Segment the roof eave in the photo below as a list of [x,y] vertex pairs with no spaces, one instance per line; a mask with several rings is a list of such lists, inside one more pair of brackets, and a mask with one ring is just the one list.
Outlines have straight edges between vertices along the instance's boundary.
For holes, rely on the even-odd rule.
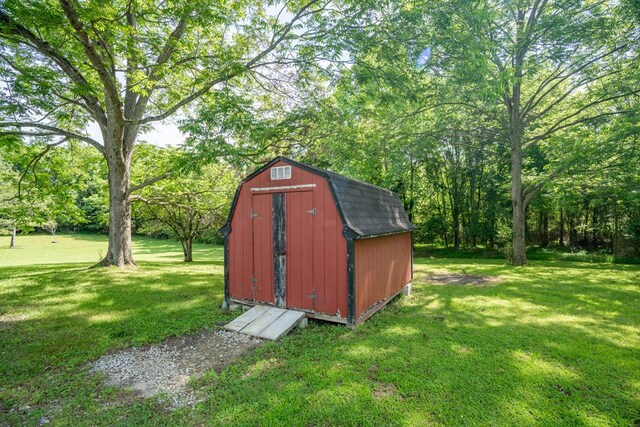
[[411,227],[413,228],[398,230],[396,231],[380,233],[363,235],[359,234],[356,233],[358,237],[354,237],[354,239],[359,240],[363,240],[373,238],[388,236],[406,233],[412,232],[415,228],[416,227]]

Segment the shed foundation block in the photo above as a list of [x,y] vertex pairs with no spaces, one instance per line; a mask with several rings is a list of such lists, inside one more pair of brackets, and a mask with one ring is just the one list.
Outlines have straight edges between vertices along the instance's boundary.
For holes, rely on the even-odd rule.
[[410,282],[402,289],[401,294],[403,295],[410,296],[412,292],[412,282]]

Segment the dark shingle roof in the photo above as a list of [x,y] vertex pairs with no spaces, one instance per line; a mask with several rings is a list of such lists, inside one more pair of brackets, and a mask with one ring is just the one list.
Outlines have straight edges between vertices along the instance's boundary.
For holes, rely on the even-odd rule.
[[281,160],[314,172],[318,173],[327,177],[331,186],[346,226],[355,233],[356,237],[363,238],[409,231],[415,228],[410,222],[399,197],[396,193],[373,185],[337,174],[333,172],[313,167],[284,158],[277,158],[273,162]]

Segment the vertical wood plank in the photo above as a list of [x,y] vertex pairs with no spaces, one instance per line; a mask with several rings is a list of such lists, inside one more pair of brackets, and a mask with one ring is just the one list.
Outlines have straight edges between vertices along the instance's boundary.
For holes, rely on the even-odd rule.
[[393,235],[355,241],[356,263],[356,310],[359,316],[376,303],[396,293],[411,281],[412,268],[411,245],[411,232]]

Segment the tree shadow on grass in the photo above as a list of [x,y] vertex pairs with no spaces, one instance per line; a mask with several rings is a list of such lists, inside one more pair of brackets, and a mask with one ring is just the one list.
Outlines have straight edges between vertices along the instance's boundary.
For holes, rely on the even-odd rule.
[[[200,384],[208,399],[194,410],[188,408],[172,413],[147,409],[145,422],[163,424],[216,424],[377,425],[436,424],[465,425],[543,424],[548,425],[629,424],[640,412],[637,386],[640,382],[637,299],[632,272],[619,277],[605,271],[579,275],[572,271],[554,272],[550,282],[547,272],[484,264],[473,267],[475,272],[504,276],[505,280],[495,287],[435,286],[415,281],[413,297],[399,299],[353,331],[338,325],[312,322],[308,329],[295,332],[276,344],[268,344]],[[9,363],[0,367],[2,378],[10,378],[3,399],[12,403],[60,400],[69,420],[84,419],[93,424],[134,423],[141,415],[124,403],[107,406],[99,404],[112,396],[81,369],[85,363],[110,350],[158,340],[231,318],[218,310],[222,297],[222,271],[218,265],[213,275],[205,264],[197,271],[182,270],[172,265],[148,263],[139,271],[125,273],[83,270],[73,266],[27,270],[10,309],[19,311],[35,299],[46,308],[0,332],[2,351],[9,349]]]
[[170,335],[181,334],[207,325],[211,326],[230,317],[219,310],[223,295],[223,285],[221,271],[213,275],[208,265],[201,265],[200,269],[185,271],[179,267],[169,272],[166,264],[161,267],[147,266],[140,270],[124,272],[103,269],[89,270],[71,265],[48,267],[7,268],[1,271],[0,280],[4,282],[1,290],[11,298],[4,298],[0,311],[10,319],[20,319],[14,322],[3,322],[0,330],[3,356],[7,363],[1,363],[2,379],[7,378],[7,385],[19,386],[22,382],[41,382],[37,378],[46,371],[63,365],[67,367],[100,355],[106,350],[159,341]]
[[[267,346],[228,370],[208,389],[209,397],[194,419],[206,423],[275,424],[293,419],[297,425],[383,425],[430,424],[471,425],[538,424],[549,425],[630,424],[640,413],[637,385],[640,381],[640,350],[637,288],[618,289],[597,277],[574,277],[570,271],[549,285],[525,271],[504,267],[507,283],[489,287],[442,287],[414,282],[414,296],[398,300],[352,332],[342,327],[315,323],[308,329],[286,337],[280,345]],[[586,304],[578,297],[583,294],[591,295],[602,303]],[[609,304],[617,314],[602,318]],[[614,279],[626,283],[628,277]]]

